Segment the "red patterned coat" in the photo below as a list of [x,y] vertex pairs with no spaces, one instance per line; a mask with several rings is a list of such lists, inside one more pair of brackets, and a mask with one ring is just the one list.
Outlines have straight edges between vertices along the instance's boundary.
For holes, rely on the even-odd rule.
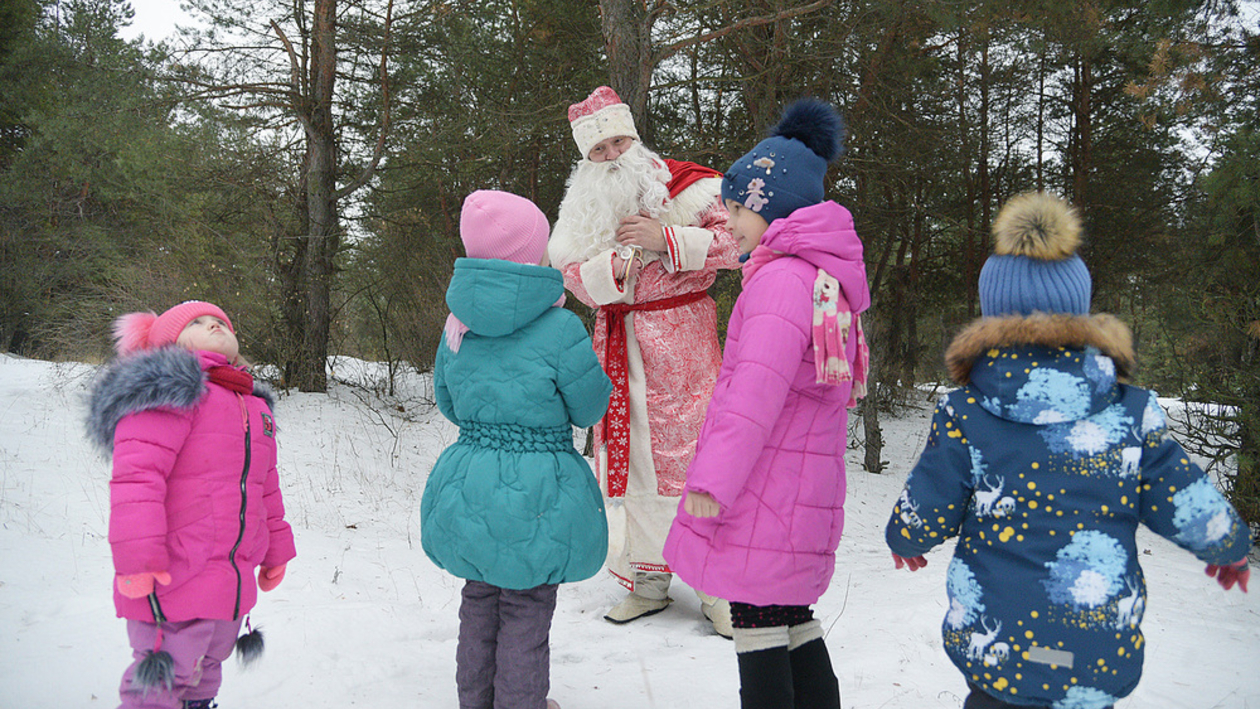
[[[675,506],[668,501],[682,494],[686,473],[721,364],[721,352],[716,333],[716,307],[713,299],[705,295],[693,302],[662,310],[634,311],[625,317],[629,379],[629,401],[612,401],[610,411],[620,404],[631,409],[629,430],[613,427],[610,436],[629,436],[630,467],[655,477],[655,494],[664,499],[658,509],[640,517],[645,521],[635,523],[633,509],[627,533],[628,563],[634,570],[667,571],[659,553]],[[606,354],[609,315],[604,306],[621,303],[641,304],[705,291],[714,283],[718,269],[738,269],[738,247],[726,225],[728,214],[720,199],[720,176],[699,179],[672,198],[667,212],[661,217],[670,249],[656,260],[649,260],[637,277],[620,286],[614,278],[611,247],[582,262],[562,266],[566,286],[580,301],[598,310],[592,343],[606,371],[610,369]],[[609,494],[608,456],[602,424],[595,427],[596,467],[605,496]],[[612,564],[614,572],[630,587],[629,569]],[[610,558],[618,555],[617,540],[613,538]],[[625,504],[634,505],[633,483]],[[636,540],[635,528],[649,529]],[[614,389],[614,400],[625,395]]]

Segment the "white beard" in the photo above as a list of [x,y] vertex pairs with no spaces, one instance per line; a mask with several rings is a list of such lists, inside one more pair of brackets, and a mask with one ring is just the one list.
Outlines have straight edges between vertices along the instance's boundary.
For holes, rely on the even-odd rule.
[[569,178],[559,214],[548,244],[548,253],[552,267],[563,268],[566,264],[583,262],[602,251],[616,246],[615,232],[624,218],[642,213],[659,218],[668,208],[668,183],[670,173],[663,160],[641,143],[637,142],[614,161],[597,163],[584,158],[580,159]]

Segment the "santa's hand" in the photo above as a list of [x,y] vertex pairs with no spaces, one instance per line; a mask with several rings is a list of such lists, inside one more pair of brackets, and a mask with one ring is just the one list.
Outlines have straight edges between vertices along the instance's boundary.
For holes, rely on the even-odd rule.
[[615,233],[615,239],[619,244],[637,246],[651,251],[664,252],[668,249],[664,236],[663,230],[658,219],[641,214],[625,217]]
[[720,511],[720,505],[712,496],[706,493],[693,491],[685,491],[684,510],[693,517],[705,518],[714,517],[718,515]]

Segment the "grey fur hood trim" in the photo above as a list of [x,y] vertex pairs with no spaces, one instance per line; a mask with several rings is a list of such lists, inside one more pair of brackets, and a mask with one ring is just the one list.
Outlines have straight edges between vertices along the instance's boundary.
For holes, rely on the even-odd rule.
[[[115,429],[119,421],[129,414],[161,407],[189,409],[197,405],[206,393],[208,378],[197,355],[185,349],[173,346],[160,348],[120,358],[106,366],[97,377],[90,390],[86,425],[88,439],[104,452],[112,452]],[[274,408],[274,400],[269,388],[255,383],[254,395],[264,399],[269,408]]]
[[1131,331],[1121,320],[1109,314],[1082,316],[1036,313],[1028,317],[1014,316],[980,318],[974,321],[958,334],[946,351],[946,365],[951,378],[960,385],[968,385],[973,362],[990,349],[1021,345],[1037,345],[1049,347],[1080,347],[1093,346],[1114,361],[1118,378],[1127,378],[1136,370],[1136,364]]

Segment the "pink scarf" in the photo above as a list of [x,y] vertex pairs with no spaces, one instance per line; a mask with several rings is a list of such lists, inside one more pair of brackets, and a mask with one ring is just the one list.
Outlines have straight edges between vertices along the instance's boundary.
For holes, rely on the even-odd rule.
[[[812,335],[817,383],[831,385],[853,382],[848,407],[853,408],[858,400],[867,394],[867,376],[869,369],[869,349],[866,342],[859,315],[851,312],[837,280],[820,267],[813,288],[813,308]],[[743,268],[742,285],[746,285],[756,271],[767,263],[786,255],[758,245],[751,253]],[[851,368],[846,356],[847,343],[854,334],[857,338],[856,360]]]
[[[447,345],[453,353],[458,353],[461,345],[463,337],[470,329],[463,323],[453,313],[449,313],[443,329]],[[552,307],[562,307],[566,300],[566,296],[562,294]]]

